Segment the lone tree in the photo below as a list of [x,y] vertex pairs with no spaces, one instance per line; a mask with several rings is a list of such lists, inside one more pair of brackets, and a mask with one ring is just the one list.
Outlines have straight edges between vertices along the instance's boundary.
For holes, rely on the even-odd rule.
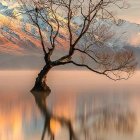
[[[86,68],[98,74],[104,75],[113,80],[128,79],[133,72],[136,65],[134,55],[132,51],[124,48],[120,49],[113,49],[113,44],[108,42],[114,37],[114,33],[111,29],[109,22],[114,22],[115,20],[111,10],[116,7],[121,8],[126,8],[125,1],[123,0],[29,0],[20,0],[20,4],[22,8],[21,13],[26,14],[30,23],[38,30],[38,34],[44,54],[45,65],[38,75],[36,79],[35,84],[32,91],[45,91],[48,87],[46,83],[46,75],[53,67],[68,64],[72,64],[77,66]],[[55,58],[53,56],[57,51],[60,46],[66,48],[62,54],[62,56]],[[60,38],[64,40],[60,44]]]

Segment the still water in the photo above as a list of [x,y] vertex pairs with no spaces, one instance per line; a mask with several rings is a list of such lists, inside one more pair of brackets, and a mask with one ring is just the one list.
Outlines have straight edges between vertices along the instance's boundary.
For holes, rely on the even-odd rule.
[[140,72],[136,72],[134,76],[130,79],[126,81],[119,81],[115,82],[110,80],[103,76],[94,74],[90,72],[86,71],[80,71],[76,70],[72,71],[66,71],[54,70],[49,73],[47,80],[48,85],[51,89],[51,92],[48,91],[48,94],[40,93],[40,95],[36,94],[34,95],[29,92],[33,85],[36,76],[39,71],[0,71],[0,140],[39,140],[44,139],[51,140],[55,139],[56,140],[126,140],[140,140]]

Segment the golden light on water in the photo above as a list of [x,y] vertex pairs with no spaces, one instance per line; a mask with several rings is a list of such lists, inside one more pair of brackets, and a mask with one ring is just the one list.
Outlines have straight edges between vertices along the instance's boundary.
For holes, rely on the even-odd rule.
[[[135,111],[137,112],[138,123],[140,116],[138,109],[140,96],[134,93],[139,92],[140,72],[138,72],[130,79],[126,81],[121,81],[115,82],[107,79],[107,78],[100,75],[96,75],[90,72],[84,71],[51,71],[48,76],[49,80],[49,85],[52,89],[52,92],[47,99],[47,107],[52,113],[55,116],[64,118],[68,120],[70,119],[75,125],[75,117],[78,113],[80,109],[83,111],[84,106],[80,104],[84,104],[87,97],[89,97],[90,102],[87,101],[87,115],[89,110],[88,110],[91,106],[95,107],[103,103],[108,103],[111,99],[111,103],[115,104],[115,100],[118,103],[122,101],[122,98],[124,98],[122,105],[125,105],[124,101]],[[34,97],[30,93],[22,92],[13,92],[8,89],[7,92],[0,92],[0,96],[1,100],[0,105],[0,140],[32,140],[32,139],[36,140],[40,139],[42,133],[41,131],[44,126],[44,122],[38,123],[38,119],[41,119],[40,111],[38,107],[35,103]],[[16,72],[6,72],[2,71],[0,75],[3,83],[2,87],[6,87],[6,85],[10,85],[12,82],[12,86],[17,88],[17,87],[22,89],[25,85],[26,88],[29,83],[31,86],[31,77],[33,77],[33,72],[20,72],[14,71]],[[53,134],[59,136],[64,134],[62,125],[53,117],[50,121],[50,127]],[[94,99],[88,96],[88,90],[94,95]],[[137,134],[139,137],[139,132],[140,124],[139,122],[137,127]],[[22,81],[21,86],[17,84],[20,81]],[[130,96],[129,97],[130,92],[135,94]],[[95,93],[99,91],[99,96]],[[78,88],[81,93],[82,94],[78,93]],[[111,93],[112,94],[108,94],[107,91]],[[107,99],[102,99],[105,97]],[[65,138],[61,140],[66,140]],[[85,93],[83,94],[83,90]],[[131,98],[135,96],[135,98]],[[14,77],[19,76],[16,78]],[[40,125],[40,127],[37,126]]]
[[50,121],[50,127],[53,134],[57,134],[60,130],[61,129],[61,125],[57,120],[52,118]]
[[17,106],[17,108],[16,108],[10,112],[5,113],[5,114],[1,112],[0,113],[1,114],[0,117],[0,139],[3,140],[7,137],[8,140],[10,136],[12,140],[20,140],[18,139],[22,137],[22,114]]

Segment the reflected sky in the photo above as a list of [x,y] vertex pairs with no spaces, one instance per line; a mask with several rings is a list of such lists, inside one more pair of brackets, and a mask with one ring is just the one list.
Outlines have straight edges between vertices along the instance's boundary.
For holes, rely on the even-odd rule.
[[[69,139],[69,132],[66,126],[63,126],[61,120],[66,120],[71,123],[72,128],[77,138],[81,140],[87,139],[88,140],[113,140],[134,140],[138,140],[140,137],[140,113],[139,108],[140,104],[139,102],[140,98],[139,89],[140,76],[140,72],[136,72],[136,73],[132,78],[127,81],[122,81],[114,82],[102,76],[96,75],[90,72],[84,71],[53,71],[49,73],[48,80],[48,84],[51,88],[51,92],[49,96],[40,98],[41,100],[37,98],[28,92],[33,85],[33,81],[36,75],[37,71],[22,71],[6,72],[2,71],[4,72],[0,72],[0,140],[40,140],[41,138],[44,126],[45,118],[41,110],[42,104],[43,102],[43,108],[50,114],[50,128],[55,136],[56,140],[65,140]],[[46,132],[45,137],[46,139],[49,138],[48,132]],[[40,101],[44,101],[39,103],[41,103],[41,107],[36,103]]]

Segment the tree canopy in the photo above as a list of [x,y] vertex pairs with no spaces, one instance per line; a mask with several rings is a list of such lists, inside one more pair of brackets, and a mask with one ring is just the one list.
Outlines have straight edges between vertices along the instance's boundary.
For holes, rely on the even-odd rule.
[[[35,26],[38,31],[39,38],[41,43],[42,49],[44,53],[44,57],[46,64],[51,67],[68,64],[73,64],[79,67],[83,67],[88,69],[96,73],[104,75],[114,80],[127,79],[134,72],[136,65],[134,54],[131,50],[127,50],[122,47],[121,49],[114,49],[113,44],[109,42],[114,36],[115,32],[111,30],[111,23],[119,25],[119,24],[113,14],[113,9],[118,8],[127,8],[128,6],[124,0],[29,0],[19,0],[20,8],[20,14],[25,14],[28,18],[28,22]],[[66,48],[66,53],[55,60],[51,58],[59,46]],[[62,40],[60,44],[60,38],[63,38],[63,42]]]

